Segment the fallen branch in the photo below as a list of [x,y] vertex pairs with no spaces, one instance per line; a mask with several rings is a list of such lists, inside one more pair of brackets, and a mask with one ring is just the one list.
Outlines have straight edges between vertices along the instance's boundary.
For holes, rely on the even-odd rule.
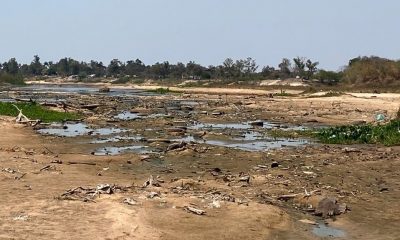
[[35,126],[41,122],[41,120],[32,120],[25,116],[22,112],[22,110],[18,108],[15,104],[12,104],[12,106],[14,106],[19,112],[16,118],[16,122],[19,123],[31,123],[32,126]]
[[95,166],[96,164],[97,163],[87,162],[78,162],[70,161],[66,163],[69,165],[79,165],[77,164],[84,165],[88,165]]
[[196,214],[197,215],[205,215],[206,211],[192,207],[188,206],[185,206],[184,209],[189,212],[192,213]]

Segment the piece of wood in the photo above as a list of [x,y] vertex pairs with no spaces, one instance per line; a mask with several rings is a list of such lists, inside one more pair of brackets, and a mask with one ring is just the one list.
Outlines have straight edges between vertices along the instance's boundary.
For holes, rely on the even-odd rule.
[[88,165],[95,166],[96,164],[97,163],[87,162],[80,162],[70,161],[66,163],[69,165],[80,165],[78,164],[83,165]]
[[184,209],[189,212],[192,213],[196,214],[197,215],[205,215],[206,213],[206,211],[192,207],[188,206],[185,206]]

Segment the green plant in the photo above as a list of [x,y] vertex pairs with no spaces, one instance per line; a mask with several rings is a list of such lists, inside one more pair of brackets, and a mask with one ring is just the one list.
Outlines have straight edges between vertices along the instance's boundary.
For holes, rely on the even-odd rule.
[[358,143],[369,144],[375,144],[380,143],[389,146],[396,145],[400,144],[400,120],[393,120],[388,123],[383,125],[376,125],[376,126],[369,124],[358,126],[346,126],[334,127],[320,130],[315,136],[324,143],[333,144],[354,144]]
[[3,83],[5,83],[15,85],[25,85],[24,79],[22,75],[18,74],[14,75],[15,74],[1,73],[0,74],[0,84]]
[[19,112],[13,105],[16,105],[20,109],[21,109],[24,115],[33,120],[39,119],[45,122],[59,122],[65,120],[75,120],[81,117],[75,113],[61,112],[50,110],[38,104],[34,103],[16,103],[0,102],[0,115],[11,116],[17,116]]
[[169,88],[158,88],[154,90],[150,90],[148,91],[153,92],[159,94],[166,94],[170,93],[170,92]]

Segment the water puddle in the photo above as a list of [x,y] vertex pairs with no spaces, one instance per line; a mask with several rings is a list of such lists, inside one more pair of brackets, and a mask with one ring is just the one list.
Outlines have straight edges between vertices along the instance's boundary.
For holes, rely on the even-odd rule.
[[226,140],[214,139],[199,139],[192,136],[188,136],[181,139],[176,139],[176,141],[182,141],[189,142],[202,143],[210,145],[230,148],[242,150],[247,151],[262,151],[266,150],[287,147],[298,147],[309,143],[309,141],[302,139],[283,139],[263,138],[259,138],[257,134],[248,134],[242,139],[235,138]]
[[116,119],[123,120],[127,121],[125,120],[132,120],[137,119],[142,117],[137,113],[126,111],[123,112],[119,114],[114,117]]
[[126,121],[138,119],[149,118],[156,118],[169,117],[172,115],[160,113],[156,113],[147,115],[140,113],[125,111],[117,115],[112,118]]
[[329,237],[338,238],[342,238],[346,236],[345,232],[339,229],[327,226],[326,224],[321,223],[314,227],[312,232],[317,236],[322,238]]
[[268,122],[262,121],[255,121],[253,122],[235,123],[213,124],[196,122],[194,125],[188,128],[196,130],[207,129],[217,129],[222,130],[227,129],[240,130],[244,130],[257,128],[266,129],[274,129],[291,130],[295,131],[296,130],[303,130],[307,129],[303,126],[282,125],[282,124]]
[[90,142],[93,144],[98,144],[109,143],[113,143],[125,141],[139,141],[143,139],[142,137],[138,136],[114,136],[116,137],[103,138],[99,138]]
[[95,150],[94,155],[99,156],[114,155],[118,155],[124,153],[131,153],[146,154],[153,153],[153,151],[147,146],[137,145],[139,146],[132,146],[112,147],[106,147],[100,148]]
[[48,128],[39,129],[38,132],[41,134],[47,135],[51,135],[63,137],[74,137],[86,135],[107,135],[116,134],[124,132],[125,132],[129,131],[127,130],[116,128],[105,128],[93,129],[89,128],[86,124],[82,123],[67,123],[65,124],[53,124]]

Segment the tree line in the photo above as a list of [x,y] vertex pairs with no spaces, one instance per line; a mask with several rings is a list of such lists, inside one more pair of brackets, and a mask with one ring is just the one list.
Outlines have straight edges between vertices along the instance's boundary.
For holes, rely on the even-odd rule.
[[400,78],[400,61],[391,60],[374,56],[368,57],[359,57],[351,59],[345,67],[340,71],[329,71],[318,68],[320,62],[302,57],[297,57],[292,59],[284,58],[276,67],[270,66],[259,67],[255,60],[251,57],[235,60],[228,58],[219,65],[215,66],[203,66],[192,61],[185,64],[180,62],[173,64],[167,61],[156,63],[148,66],[139,59],[123,62],[117,59],[113,59],[107,65],[100,61],[89,61],[91,62],[78,61],[71,58],[63,58],[56,62],[48,61],[42,62],[39,56],[35,55],[30,64],[24,64],[18,63],[14,57],[0,65],[0,80],[16,78],[20,80],[27,77],[54,76],[66,77],[73,76],[80,79],[105,77],[122,78],[122,77],[148,79],[192,79],[196,80],[209,79],[247,80],[278,79],[298,78],[306,80],[316,79],[330,84],[340,82],[352,84],[397,84]]
[[203,66],[193,61],[186,63],[179,62],[174,65],[167,61],[160,62],[150,65],[146,65],[139,59],[123,62],[117,59],[113,59],[106,65],[102,62],[92,60],[91,62],[78,61],[71,58],[62,58],[57,62],[47,61],[42,63],[39,56],[35,55],[30,64],[24,64],[18,63],[16,59],[12,58],[8,61],[0,65],[0,72],[14,75],[19,74],[25,77],[40,76],[59,76],[63,77],[70,76],[79,76],[80,78],[93,77],[115,77],[128,76],[144,78],[161,79],[234,79],[285,78],[300,76],[301,78],[310,79],[317,71],[318,62],[313,62],[309,59],[297,57],[293,59],[293,62],[286,58],[279,64],[278,68],[268,66],[264,67],[259,72],[259,67],[255,60],[250,57],[245,59],[234,60],[228,57],[222,64],[215,66]]

